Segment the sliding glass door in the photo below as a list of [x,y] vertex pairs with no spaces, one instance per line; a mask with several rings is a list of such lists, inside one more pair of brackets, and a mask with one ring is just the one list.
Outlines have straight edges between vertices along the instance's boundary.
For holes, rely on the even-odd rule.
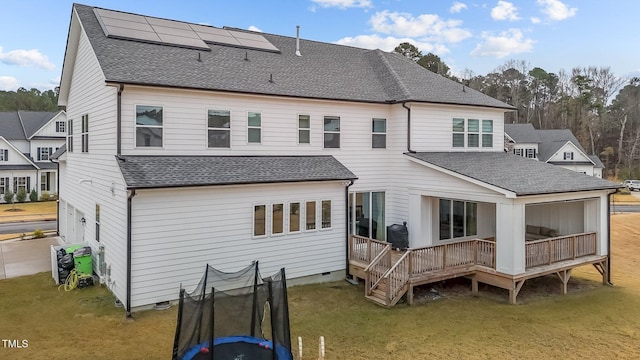
[[375,239],[384,241],[386,238],[385,213],[385,192],[356,192],[349,195],[349,227],[352,234],[368,237]]

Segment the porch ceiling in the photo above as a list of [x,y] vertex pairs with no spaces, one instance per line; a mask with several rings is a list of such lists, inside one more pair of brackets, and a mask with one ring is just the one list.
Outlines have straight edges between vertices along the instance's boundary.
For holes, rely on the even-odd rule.
[[611,190],[621,188],[620,184],[575,172],[561,167],[503,152],[425,152],[421,153],[404,153],[410,158],[441,171],[451,173],[465,180],[483,184],[487,187],[492,188],[496,187],[520,196],[599,190]]

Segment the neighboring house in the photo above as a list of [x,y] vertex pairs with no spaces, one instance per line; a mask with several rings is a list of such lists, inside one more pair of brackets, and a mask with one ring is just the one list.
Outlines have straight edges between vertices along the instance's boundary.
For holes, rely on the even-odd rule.
[[476,279],[515,291],[514,284],[529,270],[525,242],[526,224],[553,227],[562,234],[588,233],[590,262],[608,263],[608,197],[619,185],[503,153],[504,113],[516,110],[511,106],[431,72],[398,54],[234,29],[223,29],[77,5],[73,6],[58,104],[66,107],[70,132],[66,148],[55,156],[60,168],[60,235],[67,243],[86,242],[95,250],[95,269],[105,284],[130,310],[177,299],[179,286],[190,288],[198,282],[206,263],[224,271],[234,271],[257,259],[266,274],[285,266],[290,284],[340,278],[353,268],[353,233],[373,243],[386,238],[386,226],[408,222],[410,247],[424,247],[482,238],[492,243],[493,273]]
[[65,111],[50,112],[14,111],[12,112],[0,112],[0,201],[4,201],[4,194],[8,191],[15,193],[20,189],[24,189],[28,192],[35,189],[40,196],[45,191],[52,195],[58,192],[57,173],[57,165],[48,160],[52,154],[65,144],[66,135],[65,128],[67,124]]
[[600,160],[596,155],[588,155],[584,148],[580,144],[571,131],[567,129],[540,130],[536,130],[532,124],[505,124],[505,149],[519,156],[534,159],[563,167],[570,170],[597,177],[602,179],[602,173],[604,166]]

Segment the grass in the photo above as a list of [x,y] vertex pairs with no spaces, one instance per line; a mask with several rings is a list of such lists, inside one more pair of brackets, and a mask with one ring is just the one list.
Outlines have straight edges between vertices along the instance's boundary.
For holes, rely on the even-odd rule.
[[0,204],[0,222],[24,221],[37,220],[44,218],[55,218],[57,211],[57,201],[47,201],[45,202],[33,202],[10,204]]
[[[344,282],[294,287],[289,292],[292,338],[303,336],[305,360],[317,359],[318,336],[325,336],[328,360],[389,359],[581,359],[640,358],[640,278],[637,265],[640,261],[640,214],[622,214],[612,216],[612,261],[613,287],[600,285],[601,277],[592,267],[577,268],[569,284],[569,295],[560,296],[560,282],[553,276],[527,281],[518,297],[519,305],[508,305],[507,291],[481,285],[479,296],[472,296],[468,280],[452,281],[436,286],[441,298],[429,297],[429,288],[423,290],[419,305],[411,306],[400,304],[391,309],[384,309],[365,300],[363,286],[354,287]],[[59,293],[48,273],[31,276],[0,281],[0,307],[3,311],[0,323],[0,339],[28,339],[29,347],[25,349],[0,349],[0,358],[23,359],[61,359],[79,357],[89,359],[170,359],[176,320],[176,309],[135,313],[135,321],[126,321],[123,310],[114,307],[113,298],[103,287],[95,287]]]

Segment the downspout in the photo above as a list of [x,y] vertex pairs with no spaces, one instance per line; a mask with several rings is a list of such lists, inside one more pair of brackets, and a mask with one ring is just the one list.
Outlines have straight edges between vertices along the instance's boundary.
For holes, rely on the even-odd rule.
[[127,198],[127,264],[127,268],[126,305],[126,318],[132,318],[131,311],[131,283],[132,275],[131,277],[132,269],[132,251],[131,253],[132,245],[132,200],[136,193],[136,189],[131,189],[129,194]]
[[406,102],[402,102],[401,104],[403,108],[407,109],[407,152],[411,153],[415,153],[416,152],[411,149],[411,108],[406,106]]
[[124,84],[120,84],[118,89],[117,96],[117,127],[116,131],[117,131],[116,137],[117,141],[117,152],[116,156],[119,157],[121,156],[121,143],[122,109],[122,93],[124,89]]
[[608,193],[607,198],[607,230],[608,234],[607,239],[607,254],[608,258],[607,265],[607,279],[605,279],[608,285],[614,286],[611,280],[611,197],[612,193]]
[[346,216],[345,221],[346,227],[345,225],[346,232],[345,230],[346,242],[345,240],[346,248],[346,276],[345,280],[353,285],[358,285],[358,281],[350,274],[349,269],[350,262],[349,261],[349,236],[350,238],[349,219],[350,215],[349,208],[349,188],[353,185],[354,181],[350,180],[349,184],[345,188],[345,204],[346,212],[345,210]]

